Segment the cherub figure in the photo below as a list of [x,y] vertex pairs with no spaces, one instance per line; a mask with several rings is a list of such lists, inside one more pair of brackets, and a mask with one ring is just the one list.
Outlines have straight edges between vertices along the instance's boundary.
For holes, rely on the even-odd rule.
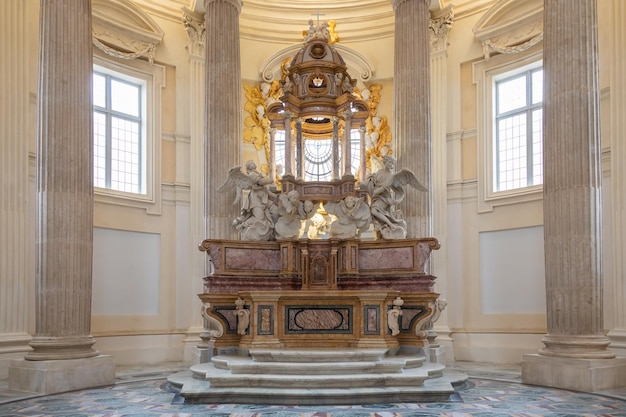
[[234,220],[233,224],[241,233],[241,239],[259,241],[271,240],[274,235],[274,219],[277,214],[277,210],[274,200],[276,196],[266,187],[273,182],[257,171],[257,165],[250,159],[246,164],[246,173],[241,172],[241,167],[230,168],[227,180],[217,192],[224,192],[237,186],[237,194],[234,204],[241,203],[241,215]]
[[336,216],[338,220],[331,224],[330,234],[332,238],[346,239],[359,238],[363,230],[368,228],[371,221],[370,211],[365,201],[355,196],[348,196],[339,201],[325,203],[324,206],[327,212]]
[[303,204],[300,200],[300,196],[298,190],[293,190],[286,193],[282,193],[279,197],[278,212],[279,216],[275,226],[276,239],[291,239],[298,238],[304,213]]
[[367,184],[368,193],[370,196],[370,206],[374,231],[377,238],[388,239],[401,239],[406,238],[406,223],[403,218],[403,214],[398,205],[404,200],[405,194],[404,188],[407,184],[421,191],[428,191],[425,187],[419,183],[413,172],[407,169],[403,169],[394,174],[395,164],[395,158],[389,154],[383,157],[384,168],[376,172],[368,177]]

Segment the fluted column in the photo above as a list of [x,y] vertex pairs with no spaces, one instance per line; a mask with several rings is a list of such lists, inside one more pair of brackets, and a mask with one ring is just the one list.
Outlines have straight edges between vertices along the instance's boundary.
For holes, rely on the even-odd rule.
[[544,61],[545,80],[544,111],[544,158],[546,162],[544,173],[544,217],[546,264],[546,284],[548,308],[548,334],[544,339],[545,347],[540,354],[560,356],[602,357],[613,356],[606,348],[609,341],[603,334],[602,309],[601,231],[601,207],[600,194],[601,180],[600,157],[598,64],[596,6],[596,0],[562,1],[546,1],[545,10]]
[[91,309],[93,225],[92,76],[91,1],[87,0],[63,1],[43,0],[40,6],[40,55],[39,68],[37,146],[37,230],[36,287],[37,291],[36,312],[36,334],[31,342],[32,352],[26,355],[27,360],[69,359],[92,357],[99,353],[91,347],[96,340],[90,335]]
[[[29,160],[28,137],[29,91],[28,80],[29,66],[27,50],[29,37],[27,3],[22,0],[8,0],[0,2],[0,72],[0,122],[0,318],[0,345],[19,352],[29,350],[27,344],[30,340],[29,325],[32,318],[31,309],[33,296],[31,283],[34,272],[31,227],[32,222],[29,216]],[[7,375],[0,374],[0,379]]]
[[205,166],[207,238],[235,238],[236,234],[231,222],[238,214],[239,208],[232,204],[235,198],[235,190],[223,193],[216,192],[227,181],[229,168],[241,165],[240,156],[242,123],[241,122],[241,98],[242,90],[240,60],[239,25],[239,16],[242,5],[241,0],[204,0],[206,12],[205,17],[206,32],[205,83]]
[[[447,56],[448,34],[452,26],[453,16],[452,10],[448,10],[442,16],[429,21],[430,31],[431,73],[432,131],[432,174],[433,228],[434,234],[441,243],[441,248],[431,254],[430,272],[438,277],[437,282],[437,291],[443,299],[447,298],[448,290],[447,274],[448,254],[447,224],[448,220],[447,181],[447,133],[446,129],[448,109],[447,90]],[[431,349],[431,361],[442,362],[444,353],[448,358],[453,358],[451,332],[448,324],[447,313],[445,310],[434,326],[438,335],[436,344],[446,344],[446,350],[435,347]]]
[[407,226],[408,237],[424,237],[432,235],[431,202],[431,163],[430,78],[429,0],[392,0],[395,16],[394,81],[393,123],[395,148],[398,169],[407,168],[415,173],[420,183],[429,189],[429,192],[419,192],[409,186],[402,207]]
[[625,361],[610,360],[616,355],[607,349],[610,340],[604,335],[603,322],[601,251],[601,185],[599,113],[598,56],[596,0],[546,0],[544,4],[544,156],[544,216],[547,316],[548,334],[541,340],[545,345],[536,356],[525,354],[522,375],[524,382],[588,391],[614,387],[623,382],[626,370]]
[[[190,168],[189,172],[190,186],[190,219],[191,241],[189,247],[195,246],[205,238],[206,222],[204,206],[205,202],[204,169],[204,134],[205,66],[205,23],[203,17],[194,15],[189,10],[183,14],[183,25],[188,35],[189,72],[190,146]],[[191,273],[193,280],[193,287],[189,293],[191,314],[191,321],[190,326],[187,330],[185,360],[191,358],[193,362],[202,362],[207,360],[203,355],[204,350],[195,348],[200,341],[199,336],[204,327],[197,294],[204,292],[201,278],[210,274],[210,266],[207,256],[192,256]]]
[[626,108],[626,3],[622,0],[612,0],[612,33],[610,37],[612,44],[610,55],[612,61],[610,67],[610,110],[611,154],[611,193],[613,224],[611,232],[613,243],[613,277],[611,290],[612,300],[607,300],[613,305],[612,314],[613,324],[609,334],[612,342],[611,348],[626,349],[626,289],[624,282],[626,275],[626,138],[626,119],[623,113]]
[[60,1],[56,0],[41,0],[40,5],[39,81],[38,88],[37,153],[36,313],[35,335],[30,344],[33,350],[22,359],[12,361],[9,370],[9,388],[47,394],[112,384],[115,380],[115,366],[110,356],[102,356],[92,347],[96,340],[90,335],[92,278],[93,237],[92,71],[91,0]]

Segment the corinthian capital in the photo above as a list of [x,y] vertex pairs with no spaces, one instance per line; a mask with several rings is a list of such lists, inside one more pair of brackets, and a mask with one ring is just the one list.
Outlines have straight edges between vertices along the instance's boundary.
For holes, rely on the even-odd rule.
[[205,52],[205,24],[204,20],[191,11],[184,9],[183,12],[183,25],[189,37],[189,43],[187,48],[190,55],[204,56]]
[[429,28],[430,38],[431,52],[436,52],[444,50],[447,48],[447,36],[452,26],[454,15],[451,9],[448,12],[438,18],[429,20]]

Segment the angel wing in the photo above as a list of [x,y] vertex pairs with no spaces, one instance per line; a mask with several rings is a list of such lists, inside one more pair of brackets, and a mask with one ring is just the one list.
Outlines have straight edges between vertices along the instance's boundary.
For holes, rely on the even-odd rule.
[[236,198],[233,204],[237,204],[240,200],[241,196],[241,190],[248,189],[252,188],[252,181],[241,171],[241,167],[237,166],[230,169],[228,173],[228,177],[226,181],[217,191],[221,193],[229,191],[236,186],[237,189]]
[[385,168],[384,162],[383,161],[379,156],[372,152],[371,157],[371,172],[374,173]]
[[403,187],[407,184],[420,191],[428,191],[428,189],[421,184],[417,179],[414,173],[407,169],[402,169],[394,174],[393,187],[395,188],[399,188]]

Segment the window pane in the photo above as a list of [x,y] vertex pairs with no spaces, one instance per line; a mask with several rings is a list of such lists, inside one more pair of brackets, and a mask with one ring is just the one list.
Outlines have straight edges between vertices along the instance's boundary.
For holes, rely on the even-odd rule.
[[112,121],[111,151],[112,155],[111,160],[112,164],[111,175],[111,188],[123,191],[139,193],[139,124],[136,122],[114,117],[113,116]]
[[532,130],[533,138],[532,161],[533,167],[532,171],[533,173],[532,184],[543,184],[543,141],[542,122],[543,124],[542,115],[542,110],[540,109],[532,112]]
[[526,88],[526,76],[523,75],[519,77],[497,83],[497,100],[498,104],[497,111],[500,114],[526,106],[527,95]]
[[320,140],[317,139],[313,140],[305,140],[304,143],[305,173],[305,181],[330,181],[332,177],[332,144],[330,139],[324,139]]
[[498,191],[502,191],[527,186],[527,177],[526,114],[521,114],[505,118],[498,121],[497,128],[498,141],[497,152],[498,167],[497,168],[497,182],[496,187]]
[[350,138],[351,142],[351,172],[353,175],[359,171],[360,163],[361,163],[360,156],[360,134],[358,129],[352,129]]
[[106,79],[102,74],[93,73],[93,105],[101,107],[106,107]]
[[284,174],[285,154],[285,135],[284,131],[277,130],[274,137],[275,149],[275,159],[276,174],[279,178]]
[[543,99],[543,70],[539,70],[532,73],[532,104],[542,103]]
[[99,112],[94,112],[94,186],[99,187],[106,187],[106,115]]
[[139,116],[139,98],[140,90],[139,86],[133,85],[115,80],[111,80],[111,107],[113,111],[115,111],[131,115],[137,117]]

